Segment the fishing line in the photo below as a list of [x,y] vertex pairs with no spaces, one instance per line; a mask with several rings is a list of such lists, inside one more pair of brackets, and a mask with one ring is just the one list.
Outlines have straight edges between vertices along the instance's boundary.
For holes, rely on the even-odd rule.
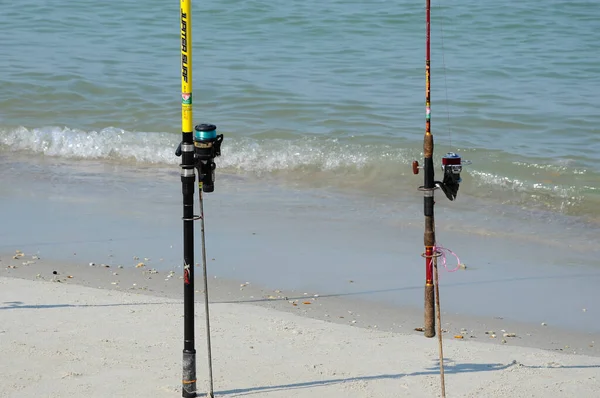
[[435,299],[436,308],[438,343],[439,361],[441,384],[441,397],[444,398],[446,397],[445,381],[445,377],[444,360],[442,331],[441,320],[441,308],[440,304],[439,283],[439,276],[437,262],[437,257],[433,257],[434,273]]
[[209,378],[209,388],[208,397],[212,398],[214,394],[213,370],[212,363],[212,352],[211,343],[210,322],[209,303],[208,288],[208,280],[207,271],[206,252],[205,229],[204,215],[203,194],[202,190],[204,186],[199,182],[199,204],[201,228],[201,241],[203,277],[204,299],[206,333],[207,353],[208,370]]
[[[436,245],[435,247],[434,245],[434,252],[436,252],[440,254],[439,258],[440,258],[443,267],[449,272],[454,272],[461,268],[462,264],[459,259],[458,255],[451,250],[440,245]],[[448,269],[447,262],[446,258],[447,254],[455,257],[457,261],[457,266],[453,269]]]
[[443,22],[444,16],[442,11],[442,7],[441,7],[438,2],[437,6],[440,11],[441,16],[440,19],[441,46],[442,62],[442,67],[444,78],[445,100],[445,105],[447,116],[447,125],[449,140],[449,146],[452,150],[452,138],[450,117],[448,95],[447,77],[445,60],[444,41],[444,35]]

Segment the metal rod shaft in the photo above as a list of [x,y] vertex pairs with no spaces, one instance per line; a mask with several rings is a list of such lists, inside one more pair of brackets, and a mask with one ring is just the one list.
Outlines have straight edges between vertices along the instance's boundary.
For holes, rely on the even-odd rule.
[[441,320],[441,309],[440,305],[439,284],[439,278],[437,262],[437,257],[434,257],[433,260],[434,274],[435,296],[437,319],[437,326],[438,338],[439,352],[440,370],[441,392],[441,397],[445,398],[445,384],[444,365],[443,342]]
[[183,360],[182,395],[187,398],[196,397],[196,364],[194,302],[194,207],[195,165],[193,139],[192,90],[192,46],[191,17],[191,0],[180,0],[181,71],[182,121],[182,141],[181,148],[182,154],[181,175],[183,199],[183,254],[184,260],[183,265],[184,269],[183,273],[184,281],[183,291],[184,299],[184,337]]
[[205,234],[205,224],[203,206],[203,196],[202,185],[200,182],[199,187],[199,198],[200,214],[201,232],[202,254],[203,279],[204,285],[204,294],[205,316],[206,330],[207,352],[209,379],[209,389],[208,398],[214,398],[213,374],[212,363],[211,338],[210,329],[209,303],[208,286],[207,264],[206,257]]

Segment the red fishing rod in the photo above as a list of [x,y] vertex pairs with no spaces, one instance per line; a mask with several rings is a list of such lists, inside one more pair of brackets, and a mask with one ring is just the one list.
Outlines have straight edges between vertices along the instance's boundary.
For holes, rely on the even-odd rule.
[[435,322],[433,274],[433,248],[435,244],[434,201],[434,193],[435,185],[434,180],[433,157],[434,143],[431,128],[430,81],[431,76],[430,71],[430,0],[426,0],[426,64],[425,68],[426,78],[426,117],[424,143],[424,204],[425,226],[424,240],[425,250],[426,273],[425,290],[425,337],[431,337],[435,336]]
[[435,249],[436,243],[434,213],[434,191],[440,187],[450,201],[455,200],[461,180],[462,162],[460,156],[451,152],[446,154],[442,160],[442,168],[444,175],[442,182],[435,181],[434,165],[433,163],[434,141],[431,131],[431,72],[430,68],[431,60],[430,42],[431,32],[430,26],[431,22],[431,0],[426,0],[426,38],[425,87],[425,99],[426,113],[424,143],[423,151],[424,157],[422,168],[417,161],[413,161],[413,173],[417,175],[421,167],[424,172],[424,185],[418,188],[424,193],[424,207],[425,225],[424,240],[425,252],[423,253],[426,269],[425,288],[424,335],[430,338],[435,336],[435,315],[434,268],[437,264],[435,260],[440,254]]
[[436,247],[434,208],[435,202],[434,193],[437,188],[442,189],[448,199],[452,201],[456,198],[461,180],[460,174],[462,170],[462,161],[460,156],[451,152],[447,153],[442,159],[443,182],[435,181],[433,157],[434,147],[434,141],[431,129],[431,0],[426,0],[426,36],[425,83],[425,104],[426,108],[425,129],[423,152],[424,157],[422,168],[415,160],[412,166],[414,174],[418,174],[420,168],[424,169],[424,184],[418,189],[424,193],[424,215],[425,219],[424,238],[425,251],[422,255],[425,259],[426,274],[425,279],[424,326],[424,335],[429,338],[436,336],[436,311],[437,315],[441,387],[442,398],[445,398],[445,390],[441,320],[437,258],[442,254]]

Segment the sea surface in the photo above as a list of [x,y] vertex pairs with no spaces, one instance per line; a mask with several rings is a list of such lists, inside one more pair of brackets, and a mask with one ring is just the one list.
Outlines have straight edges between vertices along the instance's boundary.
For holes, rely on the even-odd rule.
[[[425,119],[425,1],[214,0],[192,2],[194,117],[197,123],[214,123],[225,136],[222,157],[218,159],[217,179],[221,175],[297,189],[343,192],[380,203],[404,202],[414,204],[414,220],[420,220],[422,175],[412,175],[410,162],[421,158]],[[474,0],[432,1],[432,131],[436,141],[436,162],[448,151],[458,152],[473,163],[465,167],[457,204],[449,204],[440,192],[437,202],[443,206],[447,217],[459,222],[471,212],[487,214],[485,223],[493,223],[510,212],[517,223],[511,227],[514,232],[530,228],[533,219],[543,226],[538,231],[556,231],[553,239],[561,240],[561,230],[571,230],[573,242],[582,230],[590,247],[597,247],[600,220],[600,1],[549,0],[544,2],[515,1],[483,2]],[[112,168],[149,170],[171,168],[176,179],[179,159],[173,155],[181,136],[179,1],[125,0],[118,2],[25,0],[20,2],[0,1],[0,159],[4,173],[25,174],[32,163],[60,164],[68,161],[76,171],[96,168],[94,174]],[[72,174],[44,165],[49,179],[74,178]],[[561,226],[544,229],[544,223],[560,222]]]

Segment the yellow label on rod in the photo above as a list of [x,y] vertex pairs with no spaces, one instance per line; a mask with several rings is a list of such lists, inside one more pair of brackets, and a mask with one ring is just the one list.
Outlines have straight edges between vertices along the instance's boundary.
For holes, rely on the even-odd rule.
[[182,132],[188,133],[192,133],[193,129],[192,93],[192,40],[191,17],[191,0],[180,0],[181,47],[181,85],[182,107]]

